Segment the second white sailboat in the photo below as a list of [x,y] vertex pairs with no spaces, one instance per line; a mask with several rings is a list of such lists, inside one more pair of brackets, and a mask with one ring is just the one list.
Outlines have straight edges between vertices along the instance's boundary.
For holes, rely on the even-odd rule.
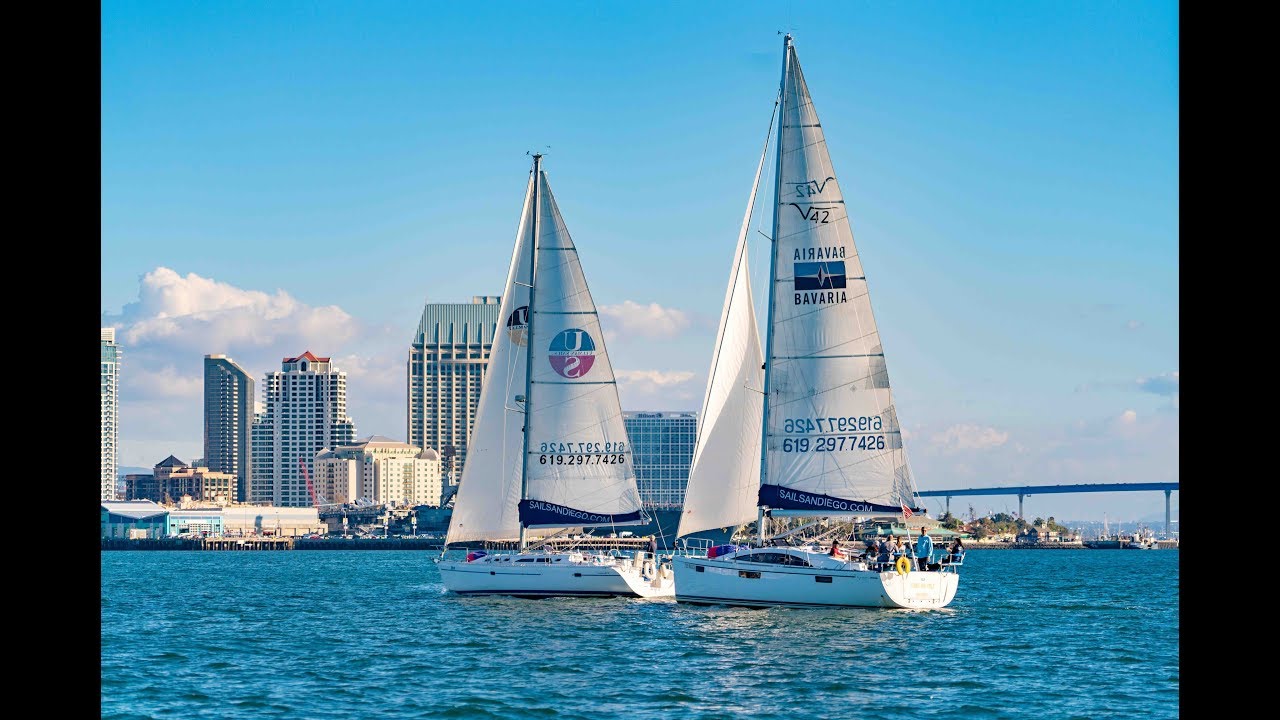
[[862,267],[849,224],[844,198],[827,150],[825,137],[788,34],[784,41],[784,67],[778,98],[766,348],[762,355],[747,273],[747,230],[768,148],[766,143],[739,239],[722,317],[678,536],[712,526],[757,521],[758,541],[752,546],[726,546],[688,552],[674,560],[677,602],[755,606],[944,608],[959,589],[956,566],[904,559],[887,567],[818,547],[772,546],[767,528],[770,516],[869,518],[919,512],[881,344]]

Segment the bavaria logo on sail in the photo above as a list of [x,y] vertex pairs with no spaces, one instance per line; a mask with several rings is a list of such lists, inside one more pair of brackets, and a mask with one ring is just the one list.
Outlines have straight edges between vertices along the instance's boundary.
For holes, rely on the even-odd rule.
[[842,303],[847,301],[845,289],[847,285],[845,265],[844,260],[831,260],[815,262],[799,262],[802,258],[807,259],[820,258],[825,255],[829,257],[844,257],[843,248],[811,248],[806,251],[799,249],[795,250],[794,275],[795,305]]
[[585,376],[590,370],[594,362],[596,349],[593,339],[585,330],[575,328],[561,331],[552,341],[548,349],[549,361],[556,374],[569,379],[576,379]]

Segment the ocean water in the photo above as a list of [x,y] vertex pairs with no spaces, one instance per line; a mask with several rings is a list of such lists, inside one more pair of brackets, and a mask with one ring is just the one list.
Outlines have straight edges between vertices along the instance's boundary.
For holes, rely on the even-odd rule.
[[347,718],[751,718],[964,718],[1161,718],[1179,717],[1179,551],[969,551],[955,602],[942,611],[705,608],[667,602],[592,599],[461,598],[444,592],[431,552],[395,551],[272,552],[105,552],[101,553],[101,705],[103,718],[278,718],[328,720]]

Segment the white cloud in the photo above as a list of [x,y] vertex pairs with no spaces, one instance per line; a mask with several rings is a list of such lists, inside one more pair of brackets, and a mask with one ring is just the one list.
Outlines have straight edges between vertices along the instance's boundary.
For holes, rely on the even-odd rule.
[[[598,311],[604,322],[619,329],[622,334],[654,338],[671,338],[677,336],[690,326],[691,318],[686,312],[676,309],[663,307],[656,303],[643,305],[627,299],[622,304],[599,306]],[[612,330],[609,337],[613,337]]]
[[179,373],[173,365],[166,365],[156,371],[145,367],[133,368],[131,372],[123,372],[120,376],[124,391],[142,398],[165,399],[197,399],[202,398],[203,380],[198,372]]
[[271,293],[243,288],[192,273],[184,275],[165,267],[157,267],[140,278],[138,299],[125,305],[118,314],[102,313],[102,327],[117,327],[117,340],[122,346],[120,430],[121,465],[150,466],[171,453],[188,460],[203,452],[203,355],[226,354],[254,377],[256,405],[260,405],[262,376],[267,372],[279,370],[281,359],[310,350],[320,356],[332,356],[337,368],[348,372],[348,411],[362,434],[378,433],[400,438],[404,433],[404,380],[405,344],[413,328],[394,329],[365,327],[337,306],[311,306],[280,289]]
[[243,289],[191,273],[184,276],[166,267],[158,267],[141,277],[138,301],[126,304],[118,316],[104,316],[104,324],[119,326],[121,344],[135,347],[151,343],[163,343],[186,347],[193,343],[215,348],[265,347],[281,344],[340,343],[351,338],[357,330],[354,320],[337,306],[313,307],[300,302],[281,289],[272,294]]
[[1138,418],[1137,413],[1131,409],[1126,409],[1118,418],[1118,420],[1121,424],[1130,425],[1134,424]]
[[654,388],[678,385],[688,382],[693,377],[694,373],[687,371],[632,370],[619,370],[614,373],[619,383],[626,385],[646,386]]
[[619,387],[619,395],[625,410],[682,410],[697,409],[693,406],[700,400],[701,390],[693,380],[694,372],[684,371],[639,370],[616,370],[615,374]]
[[350,383],[358,383],[366,389],[393,390],[402,396],[406,382],[406,368],[405,364],[407,355],[395,356],[372,354],[348,354],[333,358],[333,364],[338,369],[346,372]]
[[1002,432],[993,427],[968,424],[958,424],[947,428],[941,432],[934,434],[932,438],[933,443],[947,450],[981,450],[1001,446],[1008,440],[1009,436],[1008,432]]
[[1143,327],[1144,323],[1137,320],[1131,319],[1126,322],[1125,326],[1126,330],[1135,331]]

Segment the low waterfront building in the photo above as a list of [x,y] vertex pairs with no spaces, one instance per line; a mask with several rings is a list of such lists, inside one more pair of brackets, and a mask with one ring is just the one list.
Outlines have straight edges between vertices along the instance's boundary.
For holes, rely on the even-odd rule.
[[132,539],[159,538],[167,535],[168,510],[154,502],[148,501],[101,501],[101,538],[123,538]]
[[240,505],[230,505],[222,509],[223,533],[230,536],[245,536],[254,535],[295,537],[327,532],[326,525],[321,522],[316,507],[295,507]]
[[165,535],[183,537],[181,536],[197,537],[211,535],[223,535],[225,526],[223,508],[219,507],[190,508],[168,509],[167,520]]

